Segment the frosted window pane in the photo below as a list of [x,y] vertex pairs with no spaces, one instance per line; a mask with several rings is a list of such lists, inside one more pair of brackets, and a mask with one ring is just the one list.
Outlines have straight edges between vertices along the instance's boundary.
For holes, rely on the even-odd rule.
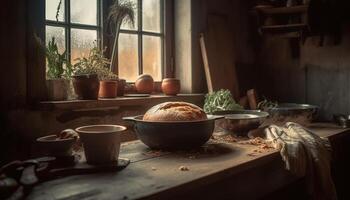
[[[56,14],[57,10],[60,0],[46,0],[46,18],[47,20],[51,20],[56,21]],[[65,9],[64,4],[64,0],[62,0],[62,2],[60,6],[58,18],[59,21],[64,21],[64,17],[65,13],[64,11]]]
[[75,29],[71,29],[71,57],[72,63],[75,63],[75,59],[79,57],[85,57],[89,55],[90,49],[92,49],[95,45],[96,47],[97,35],[97,31],[93,30]]
[[46,43],[47,45],[50,40],[51,42],[52,37],[55,37],[55,40],[56,42],[60,53],[63,53],[65,49],[65,28],[62,27],[46,26]]
[[160,63],[162,62],[161,55],[161,39],[160,37],[150,36],[143,36],[143,73],[148,74],[149,74],[153,77],[155,81],[159,81],[162,79],[161,68],[162,64]]
[[93,25],[97,25],[97,0],[71,0],[71,22],[73,23],[86,24]]
[[133,27],[130,23],[125,23],[125,20],[124,22],[121,26],[121,29],[130,30],[137,30],[138,24],[138,15],[137,0],[130,0],[134,5],[134,11],[135,15],[134,19],[135,23]]
[[119,72],[118,73],[120,78],[126,79],[128,81],[132,81],[133,83],[136,79],[139,73],[138,72],[138,39],[136,34],[122,34],[122,32],[119,36],[119,45],[118,49],[119,53],[118,58],[118,68]]
[[161,29],[160,20],[160,0],[143,0],[142,3],[142,16],[143,30],[146,31],[155,32],[159,33]]

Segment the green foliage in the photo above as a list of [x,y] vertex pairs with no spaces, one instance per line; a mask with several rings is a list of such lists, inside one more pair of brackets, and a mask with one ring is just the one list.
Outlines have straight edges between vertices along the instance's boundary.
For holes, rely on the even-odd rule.
[[204,111],[207,113],[213,114],[214,112],[219,111],[239,110],[240,110],[244,109],[240,105],[236,103],[232,96],[231,92],[228,90],[221,89],[221,90],[211,93],[206,94],[205,98]]
[[65,50],[62,54],[60,53],[59,52],[58,47],[54,37],[52,37],[52,38],[48,43],[45,48],[45,51],[47,63],[47,71],[46,75],[47,79],[55,79],[66,78],[70,78],[72,74],[72,67],[67,58],[67,53]]
[[264,100],[260,101],[257,106],[258,108],[259,109],[265,111],[267,111],[272,108],[276,108],[278,106],[278,102],[277,101],[273,101],[269,100],[265,97],[264,96]]
[[100,80],[117,80],[118,76],[112,72],[111,72],[109,68],[110,62],[107,58],[104,57],[103,53],[104,52],[97,47],[93,47],[90,51],[88,56],[86,57],[77,58],[76,60],[77,62],[74,66],[74,75],[82,75],[93,74],[97,74]]

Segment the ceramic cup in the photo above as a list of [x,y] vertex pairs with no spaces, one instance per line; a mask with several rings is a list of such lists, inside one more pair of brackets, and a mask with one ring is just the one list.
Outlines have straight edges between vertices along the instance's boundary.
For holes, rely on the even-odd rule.
[[126,127],[117,125],[92,125],[88,126],[85,126],[77,128],[76,131],[79,135],[80,139],[83,144],[86,159],[87,163],[92,164],[103,164],[114,163],[118,161],[120,146],[120,136],[126,129]]

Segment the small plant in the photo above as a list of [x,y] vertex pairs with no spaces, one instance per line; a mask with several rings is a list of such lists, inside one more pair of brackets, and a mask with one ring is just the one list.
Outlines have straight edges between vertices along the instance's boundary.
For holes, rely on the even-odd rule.
[[213,114],[214,112],[219,111],[241,110],[244,109],[240,105],[236,103],[232,96],[231,92],[228,90],[221,89],[221,90],[214,92],[206,94],[205,98],[204,111],[207,113]]
[[38,40],[39,43],[45,51],[46,58],[47,64],[47,70],[46,75],[47,79],[59,79],[63,78],[68,79],[71,77],[72,73],[72,67],[67,58],[67,53],[65,50],[63,53],[59,53],[58,46],[54,37],[51,38],[51,39],[46,46],[45,46],[41,40]]
[[104,57],[103,53],[104,52],[97,47],[95,47],[90,50],[88,57],[77,58],[76,60],[77,62],[74,66],[74,75],[82,75],[97,74],[100,81],[101,80],[117,80],[118,76],[112,72],[111,72],[109,68],[110,62],[107,58]]
[[110,6],[109,11],[108,17],[107,19],[109,23],[109,26],[115,28],[115,36],[111,61],[112,59],[111,66],[111,70],[116,63],[117,50],[117,47],[120,29],[120,28],[123,23],[128,24],[134,26],[135,20],[135,14],[134,10],[135,6],[134,3],[129,0],[115,0],[113,4]]

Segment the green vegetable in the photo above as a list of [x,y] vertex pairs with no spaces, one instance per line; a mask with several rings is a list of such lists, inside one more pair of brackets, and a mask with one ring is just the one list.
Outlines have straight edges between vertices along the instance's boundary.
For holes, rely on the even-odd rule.
[[257,106],[258,108],[259,109],[265,111],[270,110],[268,109],[274,108],[278,106],[278,102],[276,101],[271,101],[267,99],[264,96],[264,100],[259,102]]
[[214,112],[219,111],[237,110],[241,110],[244,109],[240,105],[236,103],[232,96],[231,92],[228,90],[221,89],[221,90],[211,93],[206,94],[205,98],[204,111],[207,113],[213,114]]

